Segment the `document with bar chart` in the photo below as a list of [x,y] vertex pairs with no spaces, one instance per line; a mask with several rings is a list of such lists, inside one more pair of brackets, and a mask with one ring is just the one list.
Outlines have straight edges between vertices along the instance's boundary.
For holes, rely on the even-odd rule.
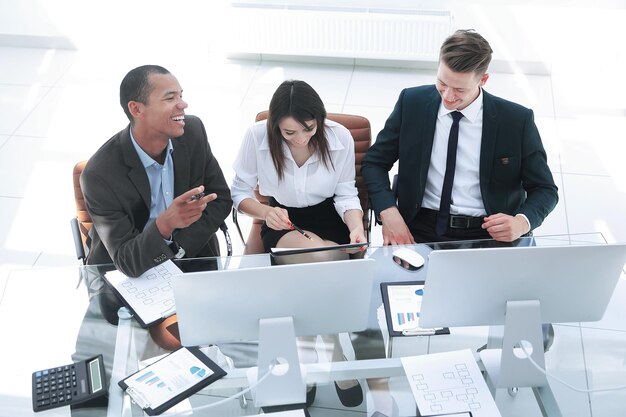
[[183,347],[177,350],[119,382],[119,384],[148,415],[155,415],[163,412],[199,390],[225,375],[225,371],[212,361],[196,347],[188,348]]
[[449,328],[426,329],[419,327],[419,318],[423,293],[424,281],[414,281],[412,282],[393,282],[381,283],[381,289],[388,329],[391,336],[409,336],[449,334]]

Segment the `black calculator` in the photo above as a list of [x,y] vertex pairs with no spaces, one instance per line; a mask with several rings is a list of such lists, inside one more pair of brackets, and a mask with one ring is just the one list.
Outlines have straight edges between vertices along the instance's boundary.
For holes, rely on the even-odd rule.
[[32,377],[32,396],[33,410],[36,412],[58,407],[80,403],[106,394],[105,372],[102,354],[98,356],[67,365],[33,372]]

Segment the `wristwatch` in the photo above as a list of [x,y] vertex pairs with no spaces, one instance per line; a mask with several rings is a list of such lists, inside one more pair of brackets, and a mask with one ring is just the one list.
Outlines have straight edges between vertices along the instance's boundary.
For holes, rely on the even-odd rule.
[[184,257],[185,255],[185,251],[176,241],[172,241],[172,242],[169,246],[169,247],[174,253],[174,258],[179,259]]

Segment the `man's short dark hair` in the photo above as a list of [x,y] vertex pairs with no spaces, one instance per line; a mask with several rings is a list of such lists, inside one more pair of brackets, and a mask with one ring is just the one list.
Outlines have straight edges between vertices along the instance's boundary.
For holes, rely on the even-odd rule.
[[128,72],[120,84],[120,104],[131,123],[135,122],[128,106],[129,101],[134,101],[147,104],[148,98],[152,91],[152,87],[150,84],[148,79],[150,74],[170,74],[169,70],[157,65],[143,65]]
[[487,40],[475,31],[471,30],[458,30],[444,41],[441,47],[439,61],[444,63],[453,71],[463,73],[473,72],[480,76],[486,73],[492,57],[492,50]]

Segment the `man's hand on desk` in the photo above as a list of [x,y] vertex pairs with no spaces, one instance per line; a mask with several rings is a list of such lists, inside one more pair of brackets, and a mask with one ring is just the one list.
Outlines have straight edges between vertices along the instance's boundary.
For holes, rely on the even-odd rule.
[[394,205],[380,212],[380,218],[382,223],[383,245],[394,245],[411,244],[415,243],[412,235],[398,210]]

